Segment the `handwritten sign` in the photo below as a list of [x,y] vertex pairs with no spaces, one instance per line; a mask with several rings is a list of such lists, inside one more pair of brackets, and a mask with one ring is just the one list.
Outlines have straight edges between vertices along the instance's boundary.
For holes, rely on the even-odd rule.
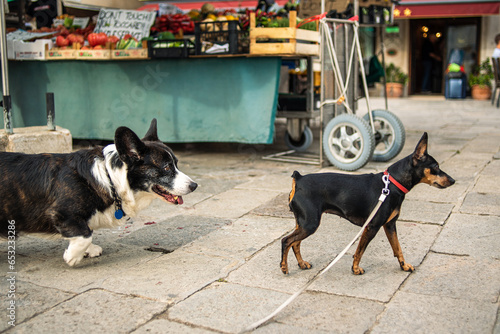
[[156,13],[154,12],[141,11],[127,10],[101,9],[99,13],[94,32],[103,32],[108,35],[113,35],[121,38],[127,34],[131,35],[138,40],[149,36],[150,29],[155,19]]
[[[300,2],[299,13],[300,18],[307,18],[316,15],[321,14],[321,0],[303,0]],[[325,0],[325,12],[329,12],[331,10],[337,10],[337,12],[343,12],[347,7],[350,1],[351,0]]]

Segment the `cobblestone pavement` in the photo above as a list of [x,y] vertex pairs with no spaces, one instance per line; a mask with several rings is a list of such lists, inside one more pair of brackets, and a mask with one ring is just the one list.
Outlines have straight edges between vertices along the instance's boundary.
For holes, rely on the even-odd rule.
[[[302,243],[302,254],[314,267],[304,272],[296,266],[293,255],[289,256],[290,272],[286,277],[280,270],[280,239],[295,228],[294,220],[286,205],[293,169],[305,173],[337,170],[333,168],[263,160],[261,156],[285,150],[283,140],[284,122],[277,121],[277,133],[274,145],[210,144],[172,145],[180,161],[180,169],[201,184],[195,192],[184,197],[184,205],[176,207],[156,201],[138,217],[120,228],[95,231],[95,243],[103,247],[103,256],[85,260],[75,268],[68,267],[61,257],[68,241],[20,237],[16,243],[15,284],[11,284],[7,260],[7,243],[0,243],[0,271],[5,278],[0,283],[1,296],[0,331],[11,333],[236,333],[270,313],[326,266],[358,232],[359,228],[333,215],[324,215],[318,232]],[[441,168],[457,180],[455,185],[442,191],[420,184],[407,195],[398,224],[400,240],[406,260],[417,268],[413,274],[401,271],[384,234],[380,232],[370,245],[361,263],[366,272],[363,276],[354,276],[350,270],[355,244],[340,261],[271,321],[254,332],[261,333],[500,333],[499,312],[500,270],[500,109],[492,107],[490,101],[452,100],[433,97],[390,99],[388,108],[401,118],[407,132],[406,144],[399,157],[388,163],[370,162],[357,172],[380,172],[393,162],[411,152],[424,131],[429,133],[429,152],[441,163]],[[15,327],[9,326],[9,290],[15,286]],[[382,99],[372,99],[373,108],[383,108]],[[316,139],[311,150],[320,150]]]

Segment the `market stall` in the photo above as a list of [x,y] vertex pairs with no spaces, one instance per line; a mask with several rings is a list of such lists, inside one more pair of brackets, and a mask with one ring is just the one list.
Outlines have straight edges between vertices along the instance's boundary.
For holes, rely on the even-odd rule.
[[[45,92],[53,92],[55,97],[56,123],[70,130],[74,138],[113,139],[115,129],[123,124],[139,132],[146,130],[152,117],[158,118],[162,139],[168,142],[218,142],[271,143],[274,135],[274,123],[278,100],[278,89],[282,57],[318,55],[319,32],[295,29],[296,20],[295,11],[289,22],[287,17],[276,17],[260,12],[257,18],[261,27],[250,32],[249,11],[239,17],[233,10],[216,13],[209,11],[195,14],[197,24],[193,24],[194,16],[170,13],[161,14],[123,10],[102,9],[92,27],[80,19],[67,16],[58,18],[53,29],[36,32],[36,40],[19,31],[11,45],[15,60],[9,61],[14,127],[40,125],[45,123]],[[268,38],[268,30],[273,32]]]

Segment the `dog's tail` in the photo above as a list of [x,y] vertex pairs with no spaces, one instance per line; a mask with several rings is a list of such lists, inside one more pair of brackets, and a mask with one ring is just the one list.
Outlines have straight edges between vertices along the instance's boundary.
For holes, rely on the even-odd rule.
[[293,180],[292,183],[292,189],[289,195],[289,203],[291,202],[295,194],[296,188],[296,181],[302,177],[302,176],[298,171],[294,171],[292,175]]

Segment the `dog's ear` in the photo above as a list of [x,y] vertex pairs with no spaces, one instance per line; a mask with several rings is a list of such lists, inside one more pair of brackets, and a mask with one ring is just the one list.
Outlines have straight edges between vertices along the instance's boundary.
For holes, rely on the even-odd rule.
[[130,164],[142,160],[146,146],[133,131],[126,127],[119,127],[115,133],[115,145],[118,152],[121,160],[128,164]]
[[417,145],[413,154],[413,165],[416,165],[420,159],[421,160],[427,153],[427,151],[428,137],[427,132],[424,132],[424,133]]
[[153,118],[149,129],[146,134],[142,140],[145,141],[159,141],[159,139],[157,133],[157,122],[156,118]]

